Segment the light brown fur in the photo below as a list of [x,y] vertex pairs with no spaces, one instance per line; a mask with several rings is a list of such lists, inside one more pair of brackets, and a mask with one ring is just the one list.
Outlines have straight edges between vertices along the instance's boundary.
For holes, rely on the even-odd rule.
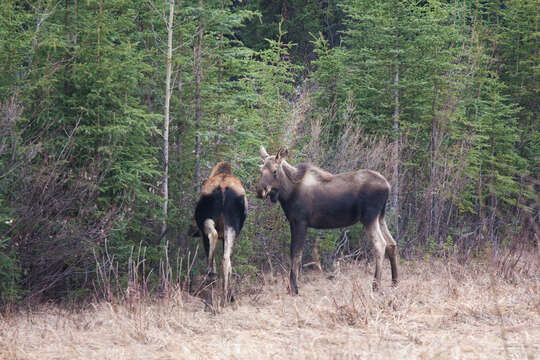
[[214,166],[209,178],[203,184],[201,188],[201,195],[206,195],[210,194],[219,186],[223,192],[227,188],[233,189],[237,194],[241,195],[245,195],[245,190],[242,185],[239,179],[232,175],[232,170],[230,165],[226,162],[220,162]]
[[301,183],[302,181],[308,174],[314,176],[315,179],[323,183],[328,182],[332,180],[333,176],[332,174],[312,164],[304,164],[304,166],[298,168],[298,172],[294,179],[290,179],[295,183]]

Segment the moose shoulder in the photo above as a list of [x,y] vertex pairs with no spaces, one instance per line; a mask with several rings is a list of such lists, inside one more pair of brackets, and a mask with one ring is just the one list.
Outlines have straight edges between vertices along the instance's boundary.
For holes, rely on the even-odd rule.
[[257,187],[257,196],[261,198],[270,197],[273,202],[279,201],[290,224],[291,234],[291,257],[290,288],[293,293],[298,293],[296,280],[301,262],[303,248],[308,227],[326,229],[344,227],[360,222],[365,226],[368,235],[374,246],[376,261],[374,288],[380,285],[382,265],[385,254],[390,260],[393,282],[397,284],[397,246],[388,229],[384,217],[386,203],[390,192],[390,186],[387,180],[379,173],[369,170],[360,170],[333,175],[311,164],[290,165],[284,158],[288,153],[286,148],[281,148],[276,155],[270,156],[262,146],[259,152],[265,163],[261,166],[261,175]]

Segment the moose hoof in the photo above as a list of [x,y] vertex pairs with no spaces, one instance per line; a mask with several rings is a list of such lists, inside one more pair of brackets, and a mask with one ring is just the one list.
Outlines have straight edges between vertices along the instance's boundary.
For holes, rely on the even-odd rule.
[[392,282],[392,286],[395,287],[399,284],[399,281],[397,279],[393,279]]
[[379,283],[377,281],[373,281],[372,286],[372,288],[373,292],[377,292],[379,289]]

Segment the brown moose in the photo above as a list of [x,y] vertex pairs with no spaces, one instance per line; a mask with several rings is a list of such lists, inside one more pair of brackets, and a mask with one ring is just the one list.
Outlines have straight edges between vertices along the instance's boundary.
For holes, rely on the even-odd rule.
[[393,284],[397,284],[398,279],[397,258],[397,245],[387,227],[384,216],[386,203],[391,189],[387,180],[379,173],[369,170],[360,170],[333,175],[311,164],[303,163],[293,166],[283,159],[289,154],[287,148],[282,147],[276,155],[270,156],[262,145],[259,151],[264,163],[261,167],[261,175],[257,185],[257,197],[264,199],[268,196],[274,202],[279,201],[290,224],[291,239],[290,252],[291,259],[290,282],[289,288],[292,294],[298,294],[297,280],[307,228],[328,229],[350,226],[360,221],[365,227],[374,248],[376,264],[373,288],[380,286],[382,266],[385,254],[390,260]]

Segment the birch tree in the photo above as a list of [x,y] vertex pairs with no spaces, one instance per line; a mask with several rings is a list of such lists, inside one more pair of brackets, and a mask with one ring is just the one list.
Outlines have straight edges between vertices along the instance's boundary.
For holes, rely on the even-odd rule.
[[173,34],[174,4],[174,0],[169,0],[169,13],[168,22],[166,23],[168,36],[167,47],[166,81],[163,130],[163,160],[164,164],[163,175],[162,189],[163,203],[162,207],[163,213],[163,220],[161,232],[162,241],[165,239],[167,228],[168,204],[168,179],[169,157],[169,130],[170,110],[171,86],[172,62],[172,57],[173,49],[172,44]]
[[198,40],[195,50],[195,57],[194,61],[195,73],[195,113],[196,143],[195,154],[196,158],[195,171],[195,185],[197,193],[200,193],[201,170],[201,133],[200,135],[201,120],[201,64],[203,40],[203,0],[198,0],[199,10]]

